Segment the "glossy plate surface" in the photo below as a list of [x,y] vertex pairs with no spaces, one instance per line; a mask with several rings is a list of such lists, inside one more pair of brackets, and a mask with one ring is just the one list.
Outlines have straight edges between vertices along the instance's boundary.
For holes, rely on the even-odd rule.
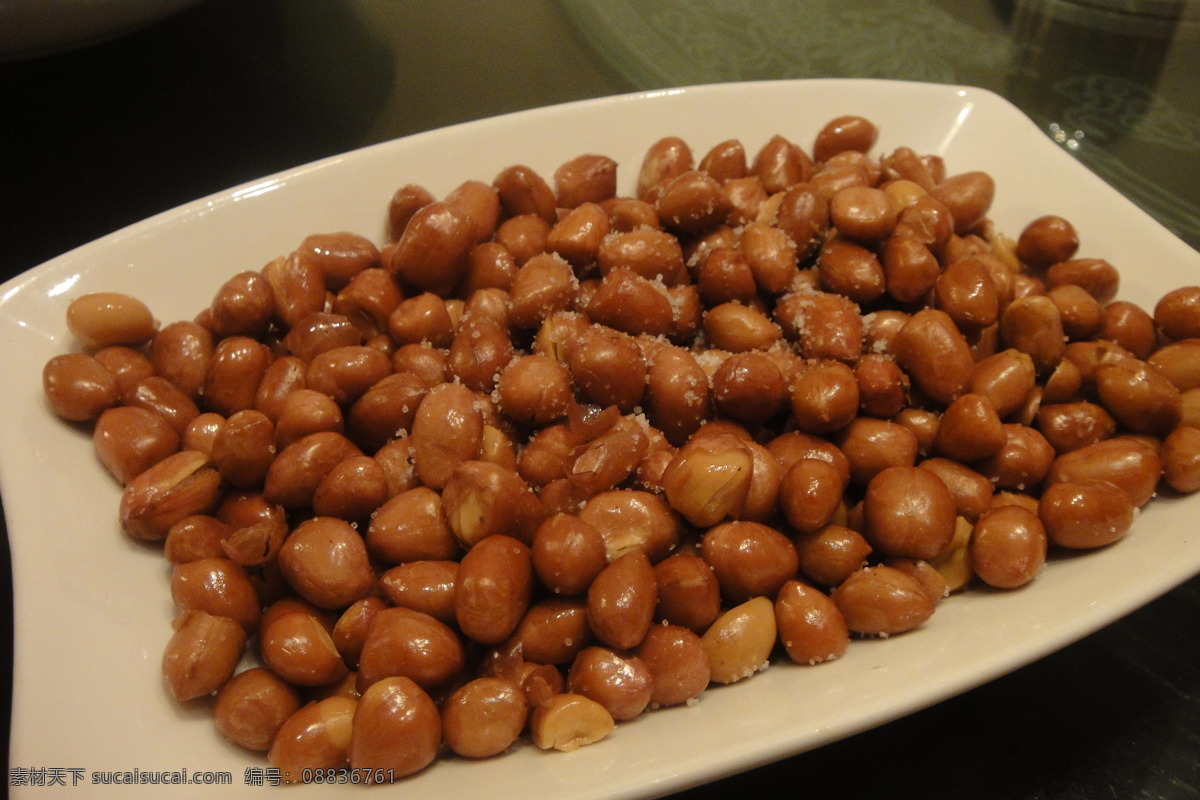
[[[808,147],[820,125],[839,114],[862,114],[881,125],[880,154],[902,145],[944,156],[950,172],[987,169],[999,183],[992,217],[1011,236],[1037,215],[1055,212],[1073,221],[1081,233],[1081,255],[1106,257],[1123,272],[1122,297],[1150,307],[1166,290],[1200,281],[1200,256],[1076,163],[1004,99],[979,89],[894,82],[821,80],[718,85],[638,94],[536,110],[444,129],[364,149],[257,181],[168,212],[64,255],[0,287],[0,371],[7,383],[0,397],[0,479],[13,559],[16,643],[11,767],[59,769],[69,795],[96,773],[120,771],[229,771],[234,795],[253,791],[244,769],[266,763],[221,741],[205,708],[180,708],[163,691],[158,665],[172,616],[167,567],[156,548],[132,543],[115,521],[120,490],[95,461],[88,435],[54,419],[41,400],[40,371],[47,358],[75,348],[63,319],[69,300],[87,291],[122,290],[144,299],[162,322],[195,316],[226,278],[288,252],[311,232],[352,230],[382,241],[386,202],[400,184],[418,182],[440,195],[469,177],[488,180],[506,165],[527,163],[548,177],[561,162],[586,151],[608,154],[621,163],[621,190],[629,192],[645,149],[664,134],[682,135],[699,155],[721,140],[739,137],[751,153],[778,132]],[[949,599],[919,631],[885,640],[855,641],[841,660],[814,668],[780,664],[739,685],[709,690],[696,705],[645,714],[601,743],[569,754],[543,753],[528,745],[502,758],[472,764],[448,758],[403,785],[406,798],[550,796],[563,799],[652,797],[836,740],[945,699],[1058,649],[1138,607],[1200,571],[1200,538],[1195,534],[1196,501],[1159,498],[1143,511],[1127,539],[1103,551],[1054,561],[1032,585],[1012,593],[976,591]],[[100,796],[155,797],[162,787],[92,787]],[[16,796],[48,796],[55,788],[11,789]],[[189,787],[197,797],[212,795],[212,787]],[[306,787],[305,796],[330,787]]]

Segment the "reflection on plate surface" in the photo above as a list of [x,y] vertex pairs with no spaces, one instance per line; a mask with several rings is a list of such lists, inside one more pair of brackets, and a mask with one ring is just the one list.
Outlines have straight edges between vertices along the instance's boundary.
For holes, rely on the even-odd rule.
[[[740,138],[751,153],[777,132],[808,147],[820,124],[842,113],[862,114],[881,125],[880,153],[902,145],[943,155],[951,173],[983,168],[997,177],[998,190],[992,216],[1011,235],[1041,213],[1057,213],[1073,221],[1081,234],[1081,255],[1105,257],[1123,271],[1122,297],[1150,306],[1167,290],[1200,280],[1200,256],[1072,160],[1009,104],[986,90],[882,81],[822,80],[704,86],[581,102],[456,126],[336,157],[200,200],[74,251],[0,286],[0,365],[10,384],[0,400],[0,478],[13,558],[16,633],[12,767],[60,767],[70,794],[73,775],[118,770],[230,771],[233,783],[221,792],[250,792],[245,769],[266,763],[221,742],[205,708],[179,708],[160,687],[159,661],[172,618],[165,563],[155,548],[134,544],[115,522],[119,490],[96,463],[88,436],[53,419],[41,400],[40,371],[48,357],[73,348],[62,317],[69,299],[86,291],[123,290],[144,299],[163,322],[195,316],[226,278],[293,249],[309,232],[351,230],[382,240],[386,203],[396,187],[412,181],[440,195],[467,178],[490,179],[505,166],[525,162],[547,176],[564,160],[585,152],[605,153],[621,163],[621,189],[630,191],[644,150],[661,135],[682,135],[698,153],[727,138]],[[1194,501],[1163,499],[1150,503],[1127,538],[1108,550],[1053,562],[1036,582],[1017,592],[975,592],[948,600],[921,630],[889,639],[854,642],[842,660],[814,668],[780,664],[739,685],[709,690],[696,705],[645,714],[601,743],[570,754],[539,753],[530,745],[502,758],[472,764],[448,758],[403,785],[407,798],[485,795],[492,797],[624,798],[659,795],[839,739],[951,696],[1066,645],[1200,572],[1200,542],[1193,532]],[[142,796],[130,787],[110,787],[112,796]]]

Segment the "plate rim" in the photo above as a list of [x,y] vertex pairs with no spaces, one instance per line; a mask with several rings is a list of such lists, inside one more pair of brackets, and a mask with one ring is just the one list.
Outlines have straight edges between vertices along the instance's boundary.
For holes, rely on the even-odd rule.
[[[642,103],[672,96],[672,92],[697,94],[739,91],[749,87],[786,89],[789,84],[827,84],[845,86],[849,84],[878,84],[892,87],[915,87],[938,94],[951,93],[980,98],[1016,113],[1036,132],[1036,126],[1010,102],[990,90],[971,87],[876,79],[783,79],[772,81],[749,81],[732,84],[710,84],[633,92],[603,97],[578,100],[514,112],[478,120],[463,122],[359,148],[255,179],[180,205],[119,229],[96,240],[68,251],[7,281],[0,285],[0,331],[8,333],[6,310],[32,290],[32,286],[47,273],[72,265],[97,250],[120,245],[128,239],[152,235],[163,226],[184,225],[194,216],[207,213],[214,203],[232,203],[239,193],[270,180],[285,182],[310,171],[329,169],[366,151],[385,151],[400,142],[422,142],[462,128],[475,128],[483,124],[505,124],[539,116],[572,111],[580,107],[601,109],[615,104]],[[697,782],[677,776],[663,778],[657,789],[674,791],[754,766],[754,760],[760,763],[827,744],[833,739],[796,750],[792,743],[780,740],[772,755],[765,759],[752,759],[745,754],[715,761]],[[949,695],[932,689],[917,703],[895,714],[885,714],[837,737],[847,736],[960,693],[1065,646],[1071,642],[1057,641],[1028,658],[1023,654],[1010,654],[1011,663],[980,681],[962,677],[962,684]],[[1173,584],[1165,588],[1144,584],[1136,604],[1117,615],[1122,616],[1187,580],[1191,575],[1183,575]],[[14,674],[18,669],[17,620],[17,553],[13,551],[12,572],[14,595]],[[1190,253],[1195,254],[1184,242],[1109,187],[1110,191],[1143,216],[1163,234],[1175,240]],[[11,479],[5,475],[9,459],[0,453],[0,495],[8,499],[6,487]],[[1075,641],[1103,627],[1104,621],[1080,630],[1070,641]],[[648,796],[633,787],[626,792],[602,797]],[[12,726],[16,726],[17,694],[14,690]],[[8,423],[0,427],[0,442],[8,438]],[[8,529],[10,551],[15,544],[11,524]],[[1077,168],[1088,175],[1093,174],[1072,159]],[[1046,143],[1051,149],[1058,150],[1047,138]],[[7,356],[0,356],[0,361],[7,361]]]

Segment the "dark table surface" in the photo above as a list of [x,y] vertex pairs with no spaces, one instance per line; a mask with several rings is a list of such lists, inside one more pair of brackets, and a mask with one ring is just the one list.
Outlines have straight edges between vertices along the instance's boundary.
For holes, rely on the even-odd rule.
[[[1009,98],[1088,166],[1195,248],[1200,248],[1200,12],[1195,0],[917,0],[891,4],[853,0],[643,3],[632,0],[518,0],[448,4],[359,0],[209,0],[160,23],[92,47],[0,64],[0,281],[151,214],[271,172],[397,136],[534,106],[663,86],[734,80],[809,77],[884,77],[983,86]],[[1200,579],[1193,579],[1130,616],[1045,659],[927,710],[826,747],[680,794],[681,798],[765,795],[783,786],[810,796],[968,798],[1023,800],[1200,798]],[[2,640],[11,641],[11,585],[4,569]]]

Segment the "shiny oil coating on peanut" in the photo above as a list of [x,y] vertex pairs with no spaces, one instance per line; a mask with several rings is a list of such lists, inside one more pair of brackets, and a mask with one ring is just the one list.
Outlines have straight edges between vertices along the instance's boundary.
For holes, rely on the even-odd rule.
[[982,585],[1011,591],[1037,578],[1057,552],[1117,546],[1155,493],[1200,490],[1200,287],[1179,287],[1147,310],[1118,298],[1119,272],[1050,209],[1015,232],[998,231],[988,214],[1003,181],[902,146],[880,153],[871,120],[846,114],[799,140],[780,133],[752,149],[733,137],[697,154],[678,136],[651,143],[640,165],[586,152],[544,175],[518,163],[488,179],[469,177],[442,198],[415,184],[401,185],[383,209],[389,239],[379,244],[351,231],[315,232],[269,264],[233,274],[192,320],[159,322],[139,299],[111,292],[75,297],[65,315],[79,350],[52,357],[42,372],[47,407],[65,421],[90,427],[99,462],[124,487],[117,518],[129,537],[162,544],[176,616],[161,659],[166,690],[181,704],[212,696],[216,730],[298,782],[314,770],[352,768],[369,783],[417,773],[438,758],[491,758],[527,740],[542,749],[571,750],[603,739],[643,712],[699,701],[709,685],[742,682],[781,658],[816,669],[865,636],[917,635],[948,596]]

